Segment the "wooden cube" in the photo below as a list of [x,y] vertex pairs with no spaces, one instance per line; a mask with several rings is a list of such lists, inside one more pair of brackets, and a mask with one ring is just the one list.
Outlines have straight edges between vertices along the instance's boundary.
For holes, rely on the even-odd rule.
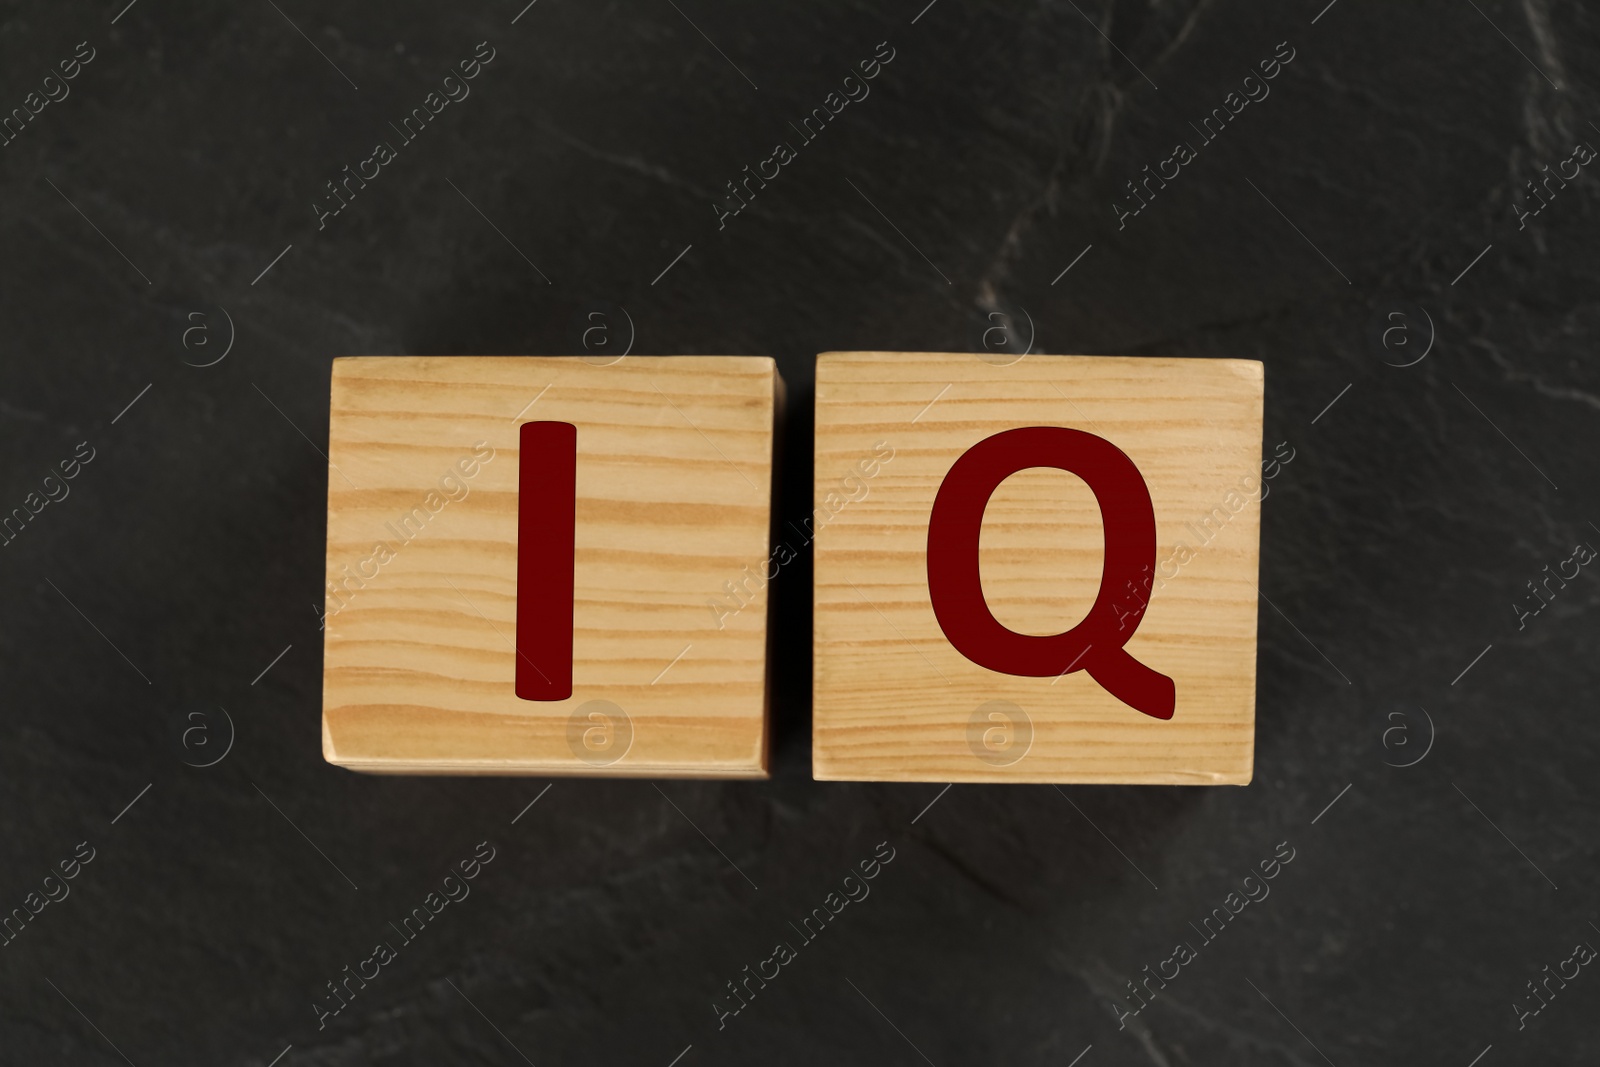
[[1262,364],[1245,360],[1030,356],[1004,367],[976,355],[844,352],[820,355],[816,375],[813,759],[816,779],[1245,785],[1252,775],[1263,384]]
[[323,723],[325,759],[362,772],[763,778],[767,773],[767,597],[775,409],[783,385],[766,357],[629,357],[609,366],[566,357],[378,357],[336,359],[332,375]]

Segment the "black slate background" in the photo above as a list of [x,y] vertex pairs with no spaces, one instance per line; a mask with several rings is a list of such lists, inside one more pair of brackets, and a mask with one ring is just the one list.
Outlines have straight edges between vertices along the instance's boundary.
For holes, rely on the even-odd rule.
[[[97,56],[0,156],[0,510],[15,507],[83,440],[96,458],[0,555],[1,908],[15,908],[83,840],[96,857],[0,956],[0,1061],[9,1064],[613,1064],[726,1063],[1430,1064],[1593,1063],[1600,979],[1584,971],[1520,1031],[1513,1001],[1584,939],[1597,944],[1595,573],[1589,567],[1521,630],[1512,603],[1597,529],[1597,182],[1588,170],[1519,230],[1524,182],[1600,136],[1594,10],[1542,0],[1008,3],[743,5],[721,1],[424,3],[6,3],[0,29],[0,107],[11,109],[84,39]],[[757,784],[561,780],[513,825],[546,781],[365,778],[324,764],[318,739],[328,364],[338,354],[577,353],[580,311],[596,300],[627,308],[639,353],[772,353],[792,387],[782,517],[807,513],[812,354],[831,349],[965,350],[989,310],[1026,309],[1039,351],[1249,357],[1267,363],[1267,440],[1296,450],[1264,505],[1256,781],[1246,789],[969,787],[910,786],[812,783],[808,772],[809,563],[778,577],[776,775]],[[499,850],[472,888],[323,1030],[311,1001],[484,838]],[[347,210],[318,232],[312,199],[485,39],[496,60]],[[897,52],[871,89],[720,232],[711,202],[883,40]],[[711,1002],[882,841],[896,851],[871,890],[720,1031]],[[1297,56],[1232,125],[1121,231],[1112,201],[1283,40]],[[1116,998],[1283,841],[1296,859],[1152,1004],[1118,1031]],[[1385,349],[1371,323],[1404,324]]]

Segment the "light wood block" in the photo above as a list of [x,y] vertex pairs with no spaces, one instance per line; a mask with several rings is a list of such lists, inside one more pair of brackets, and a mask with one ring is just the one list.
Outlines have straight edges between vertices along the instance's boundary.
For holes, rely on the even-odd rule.
[[[766,357],[629,357],[606,367],[566,357],[366,357],[336,359],[332,373],[323,724],[324,758],[357,771],[405,773],[756,777],[767,776],[767,585],[744,580],[767,571],[773,484],[774,416],[783,385]],[[519,638],[519,479],[523,423],[567,423],[576,428],[575,490],[572,494],[571,695],[563,700],[522,700],[514,689],[518,662],[544,657]],[[727,595],[729,582],[744,585],[739,600]],[[550,473],[542,455],[532,473]]]
[[[1246,784],[1251,779],[1253,755],[1263,371],[1259,361],[1033,355],[1003,367],[973,355],[839,352],[820,355],[816,374],[813,756],[815,778],[826,780],[1060,782],[1160,784]],[[1129,624],[1126,654],[1171,681],[1167,720],[1136,709],[1104,687],[1083,663],[1050,663],[1048,675],[1024,676],[979,665],[951,643],[929,594],[930,517],[953,466],[982,441],[1025,427],[1065,427],[1103,438],[1132,461],[1148,490],[1155,540],[1144,588],[1108,588],[1110,617]],[[1110,545],[1094,490],[1068,470],[1033,465],[1004,478],[977,511],[976,570],[993,621],[1018,635],[1055,635],[1079,625],[1096,603],[1108,551],[1127,554],[1127,537]],[[975,617],[957,597],[952,618]],[[1123,516],[1128,502],[1118,497],[1112,510]]]

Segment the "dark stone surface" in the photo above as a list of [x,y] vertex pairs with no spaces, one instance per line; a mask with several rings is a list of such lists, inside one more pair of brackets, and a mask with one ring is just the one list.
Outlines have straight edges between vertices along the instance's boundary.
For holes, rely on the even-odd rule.
[[[8,5],[0,31],[0,107],[15,108],[84,39],[96,56],[0,155],[1,508],[17,507],[85,440],[95,458],[0,553],[5,910],[86,840],[95,857],[0,955],[0,1062],[268,1065],[278,1064],[595,1063],[706,1063],[1461,1064],[1594,1062],[1597,978],[1586,968],[1520,1031],[1512,1000],[1595,929],[1596,570],[1588,566],[1520,629],[1513,602],[1597,531],[1596,182],[1591,165],[1519,229],[1524,182],[1599,138],[1596,15],[1578,3],[1136,2],[827,4],[639,3],[491,3],[114,3]],[[593,300],[627,307],[641,353],[772,353],[792,386],[784,517],[807,512],[812,354],[834,348],[963,349],[988,310],[1026,308],[1042,351],[1251,357],[1267,362],[1267,441],[1295,449],[1264,508],[1257,781],[1246,789],[968,787],[909,786],[817,784],[808,777],[808,564],[780,575],[776,776],[761,784],[560,781],[513,825],[546,782],[371,778],[326,766],[319,753],[320,603],[329,360],[340,354],[577,352],[576,314]],[[487,838],[497,856],[437,920],[322,1030],[312,999]],[[720,1031],[712,1002],[882,842],[896,850],[870,890]],[[311,203],[485,39],[497,56],[427,130],[320,232]],[[719,231],[712,201],[885,40],[896,58],[757,199]],[[1123,229],[1112,204],[1284,40],[1295,58]],[[1283,841],[1295,858],[1211,945],[1191,929]],[[1200,955],[1119,1033],[1118,991],[1187,938]],[[1374,344],[1373,321],[1403,323],[1411,346]]]

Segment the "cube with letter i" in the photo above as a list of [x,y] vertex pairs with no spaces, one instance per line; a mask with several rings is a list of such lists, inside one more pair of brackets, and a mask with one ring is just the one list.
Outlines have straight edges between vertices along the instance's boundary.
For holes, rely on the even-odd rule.
[[323,728],[324,757],[354,770],[401,773],[765,777],[767,772],[767,596],[775,415],[783,386],[769,357],[628,357],[606,365],[565,357],[362,357],[334,361],[330,423]]
[[1246,360],[1031,356],[1003,365],[977,355],[841,352],[819,356],[816,387],[813,762],[817,779],[1166,784],[1246,784],[1253,762],[1263,365]]

